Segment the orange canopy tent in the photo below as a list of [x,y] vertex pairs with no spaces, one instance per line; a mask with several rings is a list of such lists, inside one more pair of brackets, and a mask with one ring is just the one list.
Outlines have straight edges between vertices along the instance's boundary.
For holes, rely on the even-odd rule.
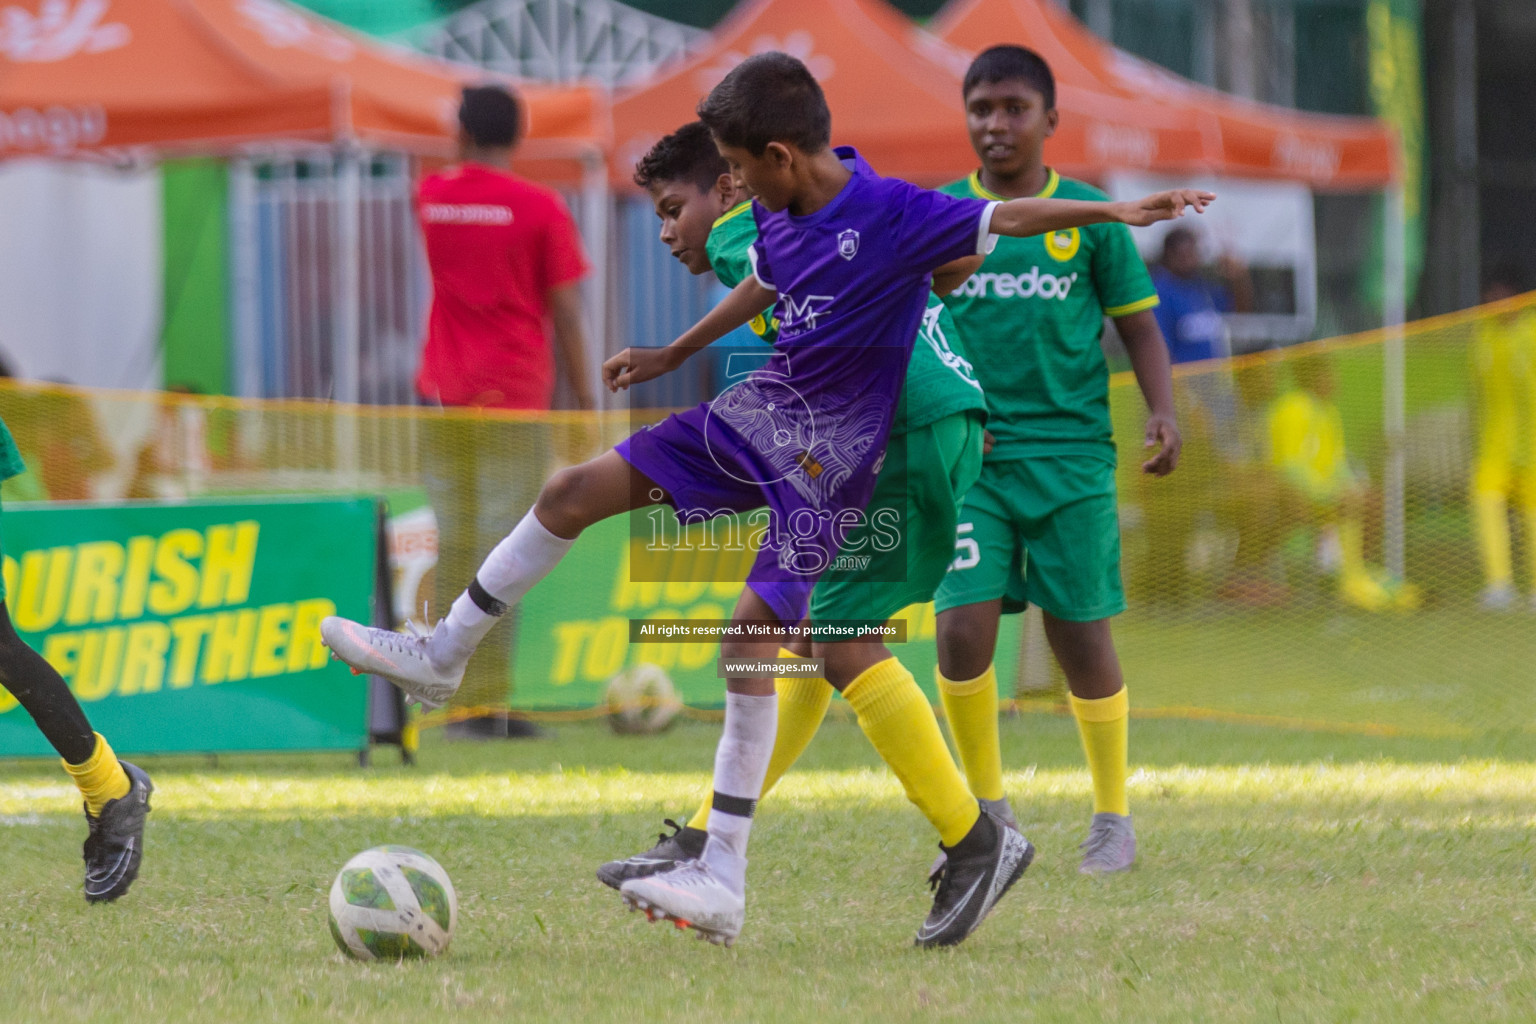
[[[451,154],[458,94],[463,83],[487,80],[487,72],[424,58],[381,45],[278,0],[25,0],[22,6],[9,6],[0,28],[0,156],[35,155],[61,157],[144,147],[162,151],[221,151],[267,141],[353,141],[422,154]],[[529,119],[525,156],[538,159],[572,159],[600,153],[608,136],[603,98],[593,89],[518,85]]]
[[[361,146],[448,157],[453,153],[457,104],[463,84],[490,80],[488,72],[411,55],[350,32],[281,0],[23,0],[6,7],[0,22],[0,156],[86,157],[136,151],[238,153],[253,147],[301,142],[341,145],[335,206],[337,267],[332,303],[336,399],[357,401],[360,380]],[[606,243],[606,176],[603,163],[609,132],[605,97],[592,88],[516,85],[528,117],[519,168],[531,176],[583,183],[588,246],[599,252]],[[594,292],[599,324],[604,320],[601,276]],[[255,256],[236,249],[236,263]]]
[[747,0],[718,26],[708,49],[615,102],[615,184],[626,184],[635,161],[661,136],[694,119],[698,101],[737,64],[752,54],[778,49],[801,58],[823,84],[833,116],[833,141],[855,146],[879,172],[932,184],[958,176],[974,163],[965,128],[957,63],[963,68],[961,55],[915,27],[906,17],[879,0]]
[[1103,42],[1052,0],[952,0],[935,19],[932,27],[944,39],[972,53],[1005,41],[1036,49],[1051,65],[1058,79],[1058,105],[1066,115],[1048,150],[1052,163],[1069,173],[1090,174],[1109,168],[1185,173],[1201,171],[1225,175],[1302,181],[1315,189],[1368,190],[1390,186],[1396,175],[1395,138],[1383,123],[1373,119],[1312,114],[1238,99],[1183,79]]

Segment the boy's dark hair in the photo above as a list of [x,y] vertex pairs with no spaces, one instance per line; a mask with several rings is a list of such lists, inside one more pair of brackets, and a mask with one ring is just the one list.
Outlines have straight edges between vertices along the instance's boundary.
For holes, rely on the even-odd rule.
[[1006,44],[992,47],[980,53],[970,64],[963,81],[962,97],[968,96],[974,87],[984,83],[991,84],[1016,80],[1021,81],[1042,95],[1047,110],[1054,109],[1056,104],[1056,87],[1053,72],[1044,58],[1034,51],[1018,45]]
[[485,148],[506,148],[515,145],[522,132],[522,120],[519,102],[507,89],[497,85],[464,87],[458,114],[459,123],[471,141],[477,146]]
[[770,52],[751,56],[731,71],[698,106],[697,114],[718,142],[745,149],[754,156],[761,156],[771,141],[794,145],[806,153],[819,152],[830,144],[831,116],[822,89],[802,62],[782,52]]
[[1163,254],[1165,258],[1175,249],[1182,245],[1199,246],[1199,237],[1195,231],[1188,227],[1180,226],[1170,229],[1165,235],[1163,241]]
[[729,173],[728,163],[720,154],[707,126],[701,121],[693,121],[661,139],[637,162],[633,177],[635,184],[643,189],[649,189],[655,184],[678,181],[690,182],[705,192],[712,188],[721,175]]

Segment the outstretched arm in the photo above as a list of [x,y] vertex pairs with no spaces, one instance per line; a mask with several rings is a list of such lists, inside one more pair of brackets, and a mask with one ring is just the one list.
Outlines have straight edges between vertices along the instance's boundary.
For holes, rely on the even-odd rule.
[[1144,226],[1182,216],[1187,207],[1201,213],[1216,197],[1213,193],[1190,189],[1180,189],[1155,194],[1136,201],[1107,202],[1048,198],[1019,198],[1002,203],[994,209],[989,230],[994,234],[1016,237],[1028,237],[1050,232],[1094,224],[1119,222],[1134,226]]
[[748,277],[735,287],[726,298],[671,344],[660,348],[628,348],[605,361],[602,368],[603,381],[611,393],[660,376],[680,366],[694,353],[749,322],[777,300],[776,292],[763,286],[755,277]]

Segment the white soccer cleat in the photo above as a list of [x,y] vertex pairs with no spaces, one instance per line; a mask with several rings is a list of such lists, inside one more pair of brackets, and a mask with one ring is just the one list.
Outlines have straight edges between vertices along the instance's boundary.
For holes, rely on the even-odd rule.
[[670,920],[679,928],[691,928],[700,933],[700,937],[720,945],[731,946],[739,935],[744,921],[745,904],[743,898],[733,893],[711,873],[702,860],[689,860],[668,871],[624,882],[620,891],[629,907],[646,912],[649,921]]
[[364,625],[341,617],[331,616],[323,619],[320,625],[322,640],[335,656],[350,666],[355,674],[371,674],[383,677],[403,691],[407,696],[429,710],[445,704],[460,688],[464,672],[462,667],[453,673],[444,673],[434,667],[428,654],[429,635],[406,634]]

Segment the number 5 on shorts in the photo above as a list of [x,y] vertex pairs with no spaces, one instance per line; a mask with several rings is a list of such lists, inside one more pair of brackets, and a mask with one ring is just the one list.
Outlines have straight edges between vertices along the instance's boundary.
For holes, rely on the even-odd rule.
[[958,524],[957,533],[956,548],[957,554],[950,567],[951,571],[963,570],[976,566],[980,561],[979,546],[976,540],[968,535],[972,533],[974,526],[972,522]]

